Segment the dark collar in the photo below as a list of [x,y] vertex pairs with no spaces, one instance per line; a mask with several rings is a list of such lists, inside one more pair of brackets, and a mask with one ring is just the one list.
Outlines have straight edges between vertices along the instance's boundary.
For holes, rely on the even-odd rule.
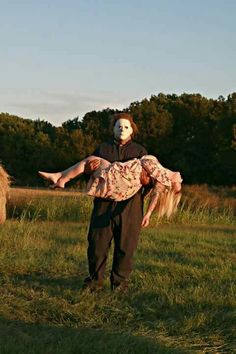
[[113,143],[117,146],[121,146],[121,147],[129,145],[131,142],[132,144],[132,139],[128,140],[125,144],[120,144],[119,141],[114,138],[114,139]]

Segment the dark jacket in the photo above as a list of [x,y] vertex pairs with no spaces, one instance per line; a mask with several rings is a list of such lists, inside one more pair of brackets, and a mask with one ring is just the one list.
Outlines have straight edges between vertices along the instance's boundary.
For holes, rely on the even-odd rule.
[[107,160],[112,163],[112,162],[119,161],[124,162],[134,158],[140,158],[145,155],[147,154],[147,153],[146,149],[142,146],[130,140],[131,141],[128,142],[124,145],[120,145],[114,142],[114,141],[102,143],[94,152],[92,155],[103,158]]

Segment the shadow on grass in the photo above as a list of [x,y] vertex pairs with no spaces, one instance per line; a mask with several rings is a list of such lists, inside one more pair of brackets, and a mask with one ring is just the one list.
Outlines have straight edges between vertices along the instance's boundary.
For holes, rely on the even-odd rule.
[[43,273],[33,273],[31,274],[18,274],[13,276],[9,276],[8,280],[9,279],[15,287],[26,288],[41,292],[41,291],[45,291],[51,296],[59,296],[70,297],[71,292],[80,292],[83,287],[84,280],[85,276],[79,276],[67,277],[69,276],[62,277],[58,277],[46,275]]
[[235,321],[235,306],[229,303],[224,305],[212,302],[207,299],[203,299],[200,303],[191,299],[187,300],[182,303],[178,302],[174,303],[169,299],[167,294],[159,294],[156,292],[147,291],[132,297],[129,301],[130,305],[139,316],[140,321],[151,331],[155,329],[159,322],[164,323],[168,331],[168,336],[175,338],[185,336],[187,331],[188,335],[189,345],[195,342],[195,337],[204,338],[205,344],[203,342],[201,349],[206,349],[205,345],[214,349],[217,345],[217,338],[214,339],[214,335],[218,334],[218,341],[220,339],[224,344],[225,353],[233,353],[235,349],[235,335],[234,331]]
[[8,320],[0,316],[0,342],[1,354],[14,354],[18,353],[31,354],[68,354],[81,354],[106,353],[110,354],[127,353],[133,354],[137,353],[180,354],[185,352],[174,348],[169,348],[151,339],[133,335],[128,333],[120,332],[115,333],[111,331],[98,329],[86,328],[70,328],[63,326],[52,326],[45,324],[32,324],[19,321]]
[[[193,269],[198,268],[198,269],[205,268],[207,263],[208,269],[214,269],[219,267],[216,261],[213,265],[209,261],[209,256],[216,260],[221,256],[223,251],[232,259],[236,245],[235,239],[236,227],[232,226],[219,226],[201,225],[183,226],[183,236],[180,236],[181,226],[179,225],[174,229],[172,230],[172,234],[166,239],[160,238],[154,247],[151,247],[144,245],[138,251],[142,260],[148,253],[148,259],[153,260],[176,263],[176,265],[191,266]],[[159,269],[161,273],[163,267],[157,264],[150,263],[148,261],[137,264],[136,268],[141,271],[155,272]],[[232,260],[228,259],[228,264]],[[176,238],[174,237],[175,233],[176,229]],[[189,235],[185,233],[189,231]]]
[[[190,267],[190,265],[192,269],[203,269],[205,266],[204,258],[200,259],[195,256],[194,258],[190,255],[186,255],[181,251],[170,251],[148,250],[148,253],[151,259],[161,262],[169,263],[171,262],[177,266],[183,266]],[[169,270],[166,265],[156,263],[155,265],[152,261],[147,261],[144,263],[136,263],[136,270],[148,272],[154,274],[158,273],[163,275],[164,274],[168,274]],[[211,267],[216,269],[217,264]],[[210,264],[207,268],[211,268]]]
[[17,275],[11,279],[14,283],[23,283],[27,284],[27,283],[31,286],[35,284],[43,285],[58,286],[62,287],[63,288],[78,289],[82,286],[84,278],[80,278],[77,276],[72,277],[68,277],[66,276],[62,278],[50,277],[45,276],[45,274],[41,273],[31,273],[33,274]]

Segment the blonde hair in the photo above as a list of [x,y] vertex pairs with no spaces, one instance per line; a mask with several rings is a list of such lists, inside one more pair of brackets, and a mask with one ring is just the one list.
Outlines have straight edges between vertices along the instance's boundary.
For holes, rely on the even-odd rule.
[[[160,219],[166,216],[168,219],[176,213],[178,205],[180,201],[181,197],[182,194],[180,192],[176,193],[173,189],[168,189],[166,188],[162,191],[160,191],[159,195],[155,209],[156,214],[159,220]],[[145,197],[147,197],[151,198],[152,196],[153,188],[150,188],[152,189],[146,191]]]
[[177,210],[177,208],[181,198],[181,193],[176,193],[176,192],[172,190],[164,189],[160,194],[157,202],[156,209],[158,219],[159,219],[165,216],[169,219]]

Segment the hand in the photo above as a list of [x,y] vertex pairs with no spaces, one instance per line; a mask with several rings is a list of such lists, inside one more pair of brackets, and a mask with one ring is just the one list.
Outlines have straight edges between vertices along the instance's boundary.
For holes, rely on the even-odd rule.
[[150,219],[150,215],[148,214],[146,214],[143,218],[141,225],[143,227],[147,227],[149,225]]
[[98,159],[93,159],[95,160],[87,161],[85,165],[84,171],[86,174],[90,174],[94,171],[98,169],[100,165],[100,160]]

